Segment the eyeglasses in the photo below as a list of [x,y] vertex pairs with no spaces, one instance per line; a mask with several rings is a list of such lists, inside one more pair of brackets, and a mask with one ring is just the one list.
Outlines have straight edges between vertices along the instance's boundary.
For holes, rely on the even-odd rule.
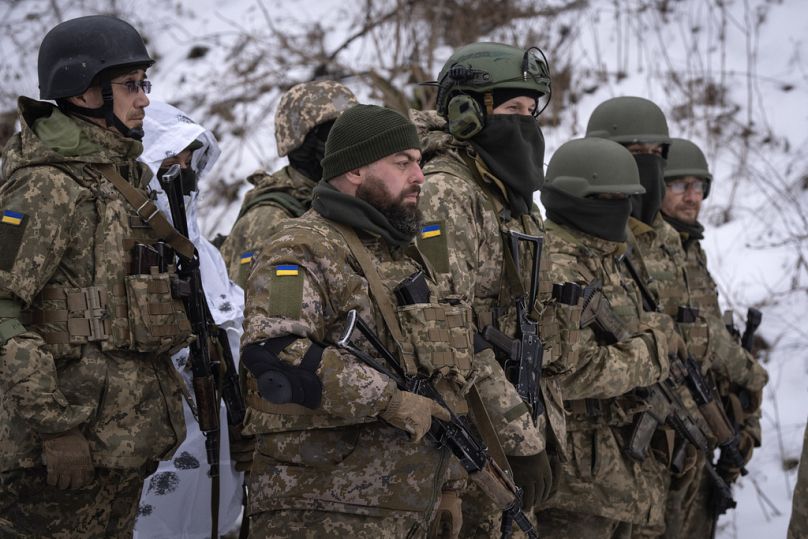
[[673,181],[667,182],[667,188],[674,194],[680,195],[691,189],[696,193],[704,193],[705,183],[703,180],[688,181],[684,180]]
[[151,81],[145,79],[138,81],[132,80],[128,80],[124,82],[112,82],[109,84],[121,85],[125,86],[130,94],[136,94],[138,90],[142,90],[144,94],[149,94],[151,90],[152,86]]

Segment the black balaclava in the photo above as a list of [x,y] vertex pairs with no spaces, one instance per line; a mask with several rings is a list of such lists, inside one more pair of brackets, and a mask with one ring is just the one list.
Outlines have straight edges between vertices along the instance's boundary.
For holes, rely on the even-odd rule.
[[609,199],[583,198],[575,196],[549,185],[545,185],[542,191],[541,200],[547,212],[547,218],[559,224],[569,226],[592,236],[614,242],[625,242],[627,237],[627,225],[631,210],[631,204],[629,199]]
[[482,130],[469,140],[489,169],[507,188],[510,208],[513,218],[530,212],[533,202],[533,193],[541,188],[544,179],[543,164],[545,144],[543,135],[536,119],[531,116],[511,114],[488,115]]
[[664,172],[665,160],[662,156],[653,154],[639,154],[633,156],[637,164],[641,183],[645,190],[645,194],[630,196],[632,209],[631,215],[647,224],[651,225],[660,209],[665,195]]
[[334,123],[334,119],[315,126],[306,136],[303,143],[300,146],[289,152],[288,157],[291,166],[313,181],[319,181],[322,177],[323,170],[320,162],[323,158],[325,153],[325,144],[329,133]]

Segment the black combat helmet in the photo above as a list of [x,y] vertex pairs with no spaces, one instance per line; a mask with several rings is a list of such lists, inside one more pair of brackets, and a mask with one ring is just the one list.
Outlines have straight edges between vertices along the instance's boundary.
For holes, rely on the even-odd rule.
[[[103,78],[103,73],[109,70],[117,72],[125,68],[147,68],[155,62],[149,55],[139,32],[128,23],[112,16],[97,15],[77,18],[60,23],[46,34],[40,46],[38,60],[38,73],[40,98],[57,100],[61,108],[87,116],[105,118],[108,126],[114,126],[125,136],[142,139],[142,129],[128,129],[112,112],[112,93],[108,78]],[[94,81],[101,83],[104,105],[98,109],[91,109],[65,103],[64,99],[83,94]]]

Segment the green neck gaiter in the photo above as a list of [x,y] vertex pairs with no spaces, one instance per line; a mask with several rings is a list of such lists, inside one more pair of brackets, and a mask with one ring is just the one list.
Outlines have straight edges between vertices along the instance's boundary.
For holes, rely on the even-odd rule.
[[547,217],[556,223],[569,226],[592,236],[614,242],[625,242],[627,237],[626,229],[631,210],[631,202],[627,199],[610,199],[580,198],[555,188],[550,185],[545,185],[541,194],[541,200],[547,212]]
[[324,217],[343,224],[356,228],[373,235],[382,237],[391,247],[404,247],[412,241],[414,236],[404,234],[392,226],[388,220],[378,209],[361,199],[341,192],[325,181],[320,181],[313,190],[312,208]]
[[543,135],[535,119],[530,116],[511,114],[487,116],[482,130],[469,141],[474,147],[486,165],[496,177],[506,185],[511,212],[514,217],[530,212],[533,202],[533,193],[541,188],[544,179],[543,164],[545,146]]
[[693,242],[704,238],[704,227],[697,221],[693,223],[687,223],[667,215],[663,211],[662,217],[679,233],[686,248]]
[[645,190],[645,194],[631,196],[632,216],[651,226],[660,209],[665,194],[664,173],[665,159],[659,155],[647,154],[633,155],[637,165],[641,183]]

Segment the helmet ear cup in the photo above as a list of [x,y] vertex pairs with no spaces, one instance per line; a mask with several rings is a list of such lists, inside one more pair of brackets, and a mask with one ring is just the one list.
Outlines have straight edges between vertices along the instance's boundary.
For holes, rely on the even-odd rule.
[[484,116],[479,104],[475,99],[463,93],[452,98],[449,102],[447,116],[449,133],[458,140],[466,140],[472,137],[481,131],[484,125]]

